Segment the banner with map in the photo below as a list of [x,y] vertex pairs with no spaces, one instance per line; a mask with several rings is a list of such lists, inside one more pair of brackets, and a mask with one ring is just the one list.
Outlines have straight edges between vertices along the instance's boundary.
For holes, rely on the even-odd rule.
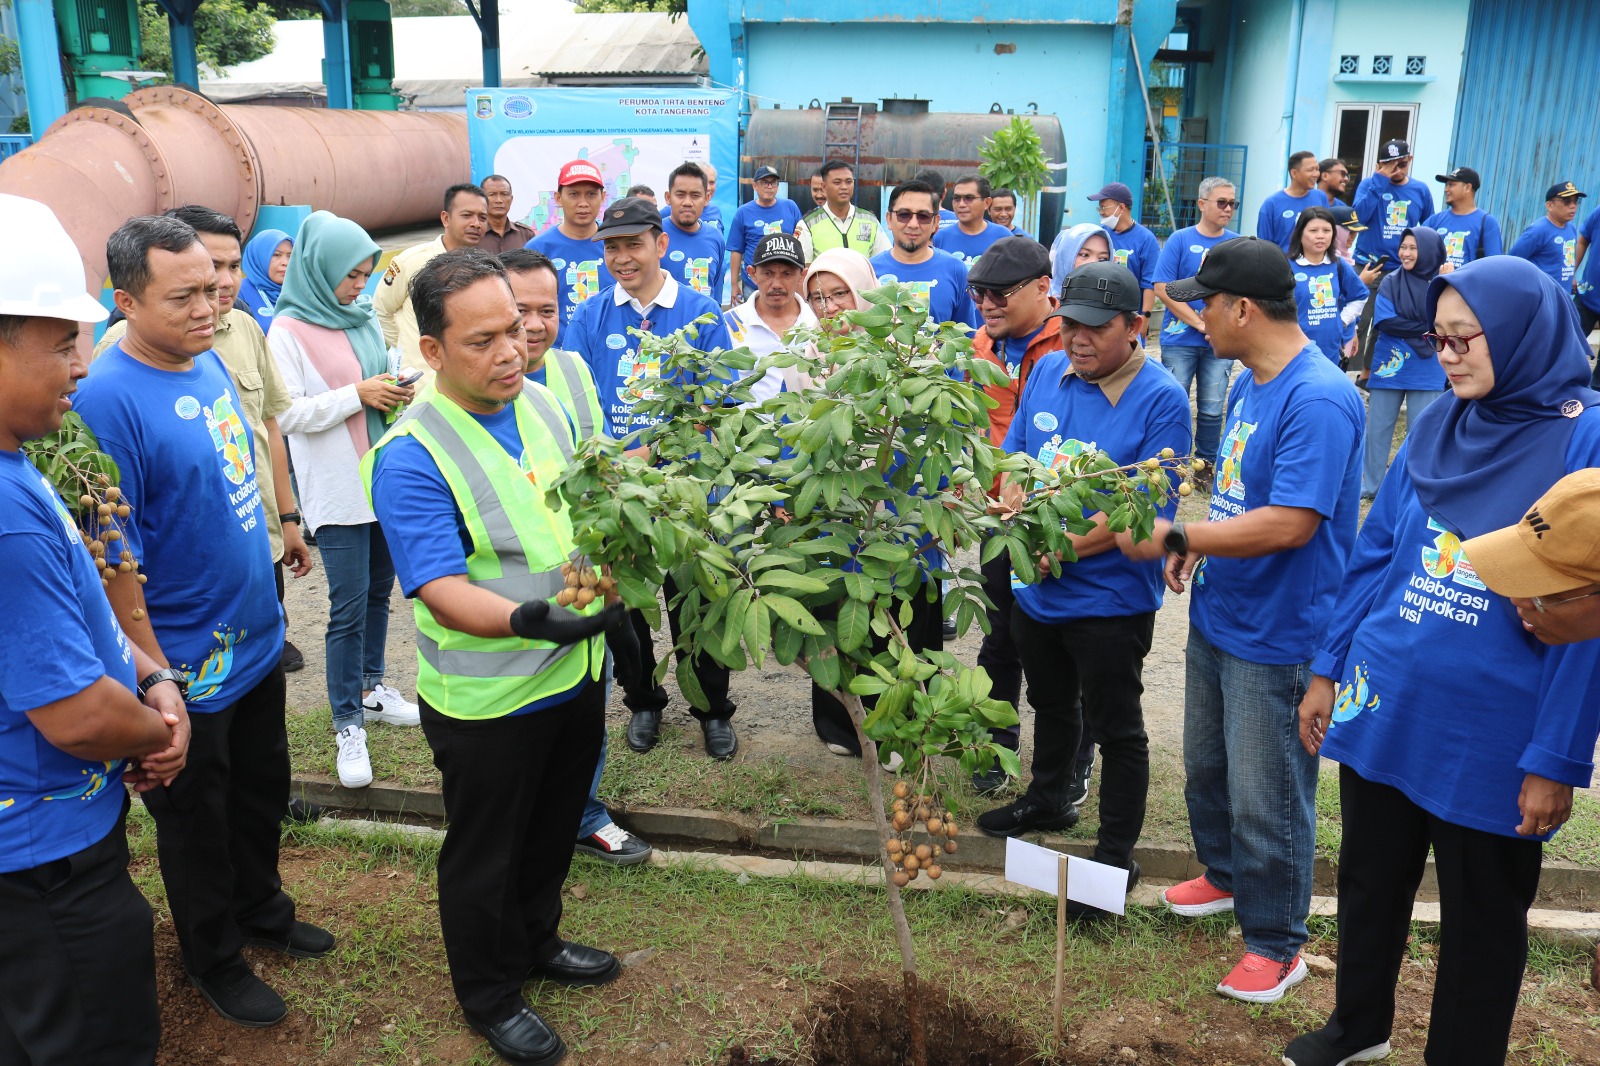
[[468,89],[466,98],[473,177],[480,181],[492,172],[506,176],[515,190],[510,216],[539,233],[561,222],[554,196],[557,172],[566,161],[582,158],[596,165],[603,176],[607,202],[625,195],[630,185],[643,184],[653,189],[664,206],[668,173],[684,161],[713,164],[720,176],[714,201],[730,219],[737,205],[738,93],[702,89],[613,87],[609,88],[520,88]]

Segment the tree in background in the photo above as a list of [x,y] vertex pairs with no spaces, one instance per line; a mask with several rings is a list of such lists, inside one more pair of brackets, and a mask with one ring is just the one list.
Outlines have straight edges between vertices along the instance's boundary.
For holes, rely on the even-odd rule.
[[[273,27],[277,19],[270,7],[252,5],[244,0],[208,0],[199,7],[195,20],[196,48],[199,63],[208,70],[220,72],[222,68],[261,58],[273,50],[275,43]],[[142,69],[172,74],[172,60],[168,18],[164,10],[153,0],[139,0],[140,31],[143,44]]]

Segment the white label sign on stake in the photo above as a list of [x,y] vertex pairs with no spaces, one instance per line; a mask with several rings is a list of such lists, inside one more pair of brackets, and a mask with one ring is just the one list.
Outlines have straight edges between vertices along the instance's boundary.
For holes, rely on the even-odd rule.
[[[1117,914],[1125,914],[1128,870],[1068,855],[1067,896],[1070,900]],[[1057,894],[1059,852],[1013,838],[1008,838],[1006,850],[1005,879],[1053,895]]]

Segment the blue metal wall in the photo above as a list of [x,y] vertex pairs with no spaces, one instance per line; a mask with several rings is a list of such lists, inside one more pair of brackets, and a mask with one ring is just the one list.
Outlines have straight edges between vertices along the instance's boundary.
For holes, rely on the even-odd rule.
[[1528,224],[1544,215],[1543,194],[1556,181],[1571,180],[1590,195],[1580,210],[1580,219],[1600,207],[1600,126],[1600,63],[1596,63],[1595,43],[1600,40],[1600,3],[1590,0],[1472,0],[1450,163],[1477,168],[1485,182],[1477,203],[1500,218],[1508,246]]

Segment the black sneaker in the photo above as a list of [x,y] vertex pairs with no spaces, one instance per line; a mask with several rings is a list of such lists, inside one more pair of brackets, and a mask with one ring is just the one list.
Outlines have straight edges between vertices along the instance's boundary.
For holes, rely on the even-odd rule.
[[631,865],[647,861],[652,853],[652,846],[612,822],[608,823],[596,832],[577,841],[574,850],[589,854],[615,865]]
[[[1117,917],[1115,913],[1069,899],[1064,906],[1067,916],[1076,920],[1089,922],[1107,920]],[[1137,862],[1130,860],[1128,866],[1128,877],[1126,891],[1130,896],[1140,878],[1140,868]]]
[[286,639],[280,657],[280,664],[285,673],[295,672],[304,668],[305,662],[303,653]]
[[1014,837],[1031,831],[1070,830],[1080,819],[1078,808],[1070,806],[1060,809],[1044,807],[1025,795],[1012,803],[982,814],[976,820],[977,827],[987,835],[998,837]]
[[279,936],[244,934],[244,945],[266,947],[297,958],[312,959],[322,958],[331,952],[336,944],[336,938],[326,930],[306,922],[295,920],[286,939]]
[[1321,1030],[1295,1037],[1285,1050],[1282,1061],[1287,1066],[1344,1066],[1348,1064],[1378,1060],[1387,1057],[1392,1049],[1387,1041],[1359,1050],[1351,1050],[1339,1047]]
[[1092,754],[1089,759],[1074,762],[1068,801],[1073,806],[1078,806],[1085,802],[1088,796],[1090,779],[1093,766],[1093,759]]
[[1002,791],[1011,784],[1012,779],[997,763],[987,771],[975,772],[972,776],[972,783],[974,791],[979,795],[992,795]]
[[956,620],[952,617],[944,620],[942,624],[942,636],[945,641],[952,641],[958,638],[958,629]]
[[214,1010],[225,1019],[241,1026],[263,1028],[278,1024],[287,1016],[286,1003],[241,960],[209,979],[190,975],[191,981]]

